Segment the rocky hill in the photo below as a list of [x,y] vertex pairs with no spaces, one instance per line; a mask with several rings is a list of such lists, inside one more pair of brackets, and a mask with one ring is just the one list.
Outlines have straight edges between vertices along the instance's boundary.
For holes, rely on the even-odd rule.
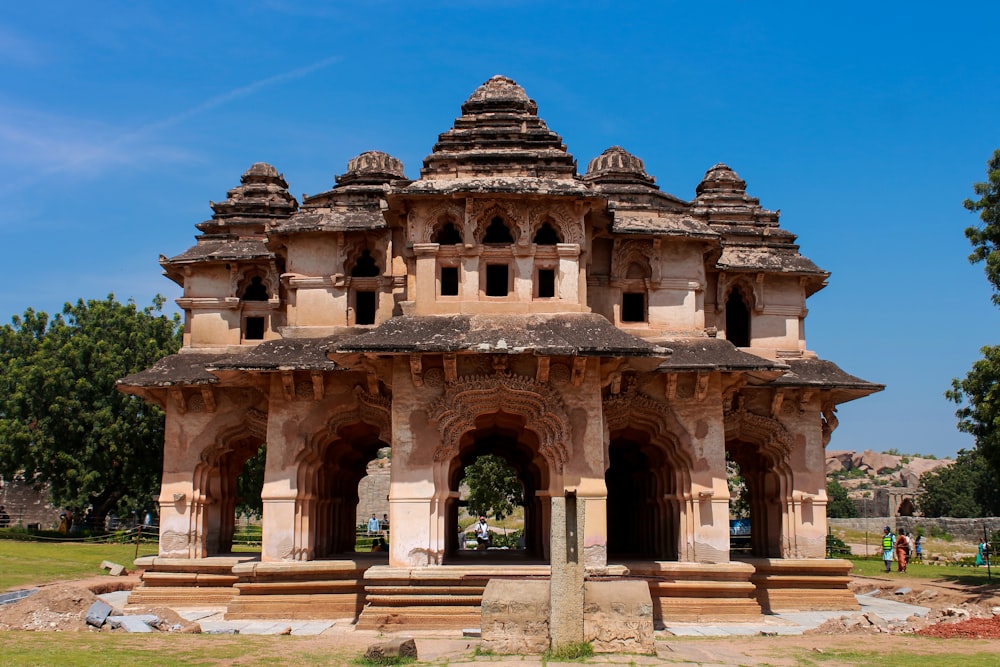
[[[954,464],[953,459],[940,459],[892,453],[881,453],[868,450],[861,452],[839,450],[829,450],[826,454],[826,470],[828,479],[836,479],[848,492],[849,497],[857,502],[867,499],[878,500],[879,506],[888,493],[914,495],[919,492],[919,481],[922,474]],[[877,512],[882,508],[876,507],[872,510]]]

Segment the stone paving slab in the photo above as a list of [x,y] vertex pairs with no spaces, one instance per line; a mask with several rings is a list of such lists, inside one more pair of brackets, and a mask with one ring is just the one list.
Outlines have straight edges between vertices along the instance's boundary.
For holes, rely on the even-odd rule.
[[207,620],[199,622],[203,632],[211,634],[235,632],[248,635],[271,635],[280,634],[290,629],[290,634],[294,636],[309,636],[321,634],[334,625],[334,621],[298,621],[276,620],[233,621],[219,620]]
[[667,623],[664,629],[674,636],[696,637],[749,636],[763,634],[790,635],[801,635],[804,631],[815,628],[830,619],[859,616],[865,613],[873,612],[887,621],[900,621],[912,616],[924,616],[930,612],[929,608],[884,599],[869,595],[856,595],[862,610],[841,611],[787,612],[765,616],[763,620],[758,622],[725,624],[721,623],[706,624],[702,623]]

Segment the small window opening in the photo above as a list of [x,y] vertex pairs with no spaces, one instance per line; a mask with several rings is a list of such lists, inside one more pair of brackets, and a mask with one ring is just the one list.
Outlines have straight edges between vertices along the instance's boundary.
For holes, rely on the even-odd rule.
[[463,241],[461,233],[455,227],[454,223],[448,222],[438,231],[433,240],[433,242],[443,245],[450,245],[461,244]]
[[504,264],[486,265],[486,296],[495,297],[504,297],[508,296],[508,266]]
[[351,271],[351,277],[377,277],[379,274],[379,270],[374,258],[372,258],[368,249],[364,249]]
[[244,340],[263,340],[265,327],[265,317],[245,317],[244,336]]
[[558,234],[551,224],[546,221],[537,231],[533,240],[534,243],[538,245],[555,245],[560,242]]
[[646,318],[645,315],[645,294],[641,293],[626,293],[622,295],[622,305],[621,318],[622,322],[644,322]]
[[441,267],[440,282],[440,292],[441,296],[457,296],[459,293],[459,282],[458,267]]
[[728,297],[726,305],[726,338],[734,345],[738,347],[750,347],[750,313],[742,296],[738,290],[733,290]]
[[263,279],[259,276],[253,276],[250,283],[245,289],[242,298],[243,301],[268,301],[268,296],[267,289],[263,282]]
[[494,217],[487,229],[483,241],[486,244],[506,244],[513,243],[514,240],[510,230],[500,217]]
[[538,269],[538,290],[537,294],[538,298],[550,298],[555,297],[555,270],[551,269]]
[[355,294],[355,324],[360,325],[370,325],[375,323],[376,301],[376,293],[373,291],[357,291]]

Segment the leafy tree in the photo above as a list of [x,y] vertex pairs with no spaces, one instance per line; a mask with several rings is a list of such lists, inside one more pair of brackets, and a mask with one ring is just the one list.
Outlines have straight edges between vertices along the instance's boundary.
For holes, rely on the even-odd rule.
[[965,235],[973,246],[973,251],[968,258],[971,263],[985,262],[985,273],[994,290],[993,302],[1000,307],[1000,241],[1000,149],[997,149],[987,163],[987,181],[973,184],[973,189],[980,199],[966,199],[963,204],[966,209],[978,213],[983,223],[982,227],[975,226],[966,228]]
[[262,491],[265,471],[266,455],[266,445],[262,444],[255,455],[246,462],[241,473],[237,478],[237,493],[239,500],[236,507],[236,513],[250,517],[261,518],[263,511]]
[[523,486],[515,470],[500,457],[495,455],[483,455],[478,457],[474,463],[466,467],[464,481],[469,486],[468,509],[472,515],[492,515],[499,521],[512,514],[516,506],[523,505],[524,499]]
[[[959,419],[958,428],[975,436],[977,449],[992,467],[996,475],[1000,478],[1000,346],[982,347],[983,358],[975,363],[964,379],[954,379],[946,396],[961,407],[955,413]],[[965,234],[974,248],[968,259],[972,264],[984,262],[986,275],[993,288],[992,302],[1000,307],[1000,150],[995,150],[987,165],[987,181],[973,184],[973,190],[980,198],[964,200],[965,209],[978,213],[983,225],[966,228]]]
[[37,487],[48,485],[52,502],[79,514],[92,505],[95,520],[102,520],[109,511],[142,510],[158,489],[162,467],[163,412],[140,399],[115,391],[116,379],[144,369],[181,346],[180,318],[162,315],[163,297],[156,296],[152,306],[139,310],[132,301],[122,305],[110,294],[106,300],[69,303],[54,317],[30,309],[0,329],[0,478],[20,477]]
[[855,505],[848,495],[848,491],[835,479],[830,479],[827,484],[827,494],[828,498],[827,509],[827,516],[830,518],[852,518],[857,516],[857,510]]
[[975,518],[1000,514],[1000,489],[996,475],[978,450],[967,451],[962,449],[958,455],[954,464],[922,475],[920,481],[921,490],[917,503],[922,513],[929,517],[962,517]]

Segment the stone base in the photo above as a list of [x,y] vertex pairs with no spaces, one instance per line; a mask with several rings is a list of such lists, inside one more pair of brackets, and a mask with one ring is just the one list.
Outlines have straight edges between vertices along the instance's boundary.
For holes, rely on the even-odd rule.
[[755,568],[747,564],[734,562],[715,564],[656,561],[629,561],[624,563],[631,578],[647,580],[652,601],[654,621],[659,624],[671,621],[692,622],[721,620],[731,622],[755,621],[760,619],[762,612],[755,595],[756,589],[751,580]]
[[364,606],[364,574],[371,564],[360,560],[329,561],[246,563],[235,566],[232,571],[240,578],[235,586],[237,594],[227,607],[226,619],[248,619],[278,617],[300,620],[339,618],[356,618]]
[[755,571],[751,579],[756,589],[756,598],[764,612],[858,610],[860,606],[849,587],[849,573],[853,565],[850,561],[839,559],[779,559],[747,558],[740,561],[753,567]]
[[127,600],[128,606],[148,606],[162,605],[178,607],[227,606],[236,594],[235,586],[239,578],[233,572],[233,568],[241,563],[252,560],[255,556],[233,556],[196,559],[156,557],[137,558],[135,565],[143,569],[141,584],[133,589]]
[[[492,579],[483,593],[481,619],[481,648],[499,654],[541,654],[550,647],[550,597],[549,582],[544,580]],[[591,643],[596,653],[620,653],[655,654],[652,600],[646,582],[639,580],[589,581],[584,583],[584,609],[583,640]]]

